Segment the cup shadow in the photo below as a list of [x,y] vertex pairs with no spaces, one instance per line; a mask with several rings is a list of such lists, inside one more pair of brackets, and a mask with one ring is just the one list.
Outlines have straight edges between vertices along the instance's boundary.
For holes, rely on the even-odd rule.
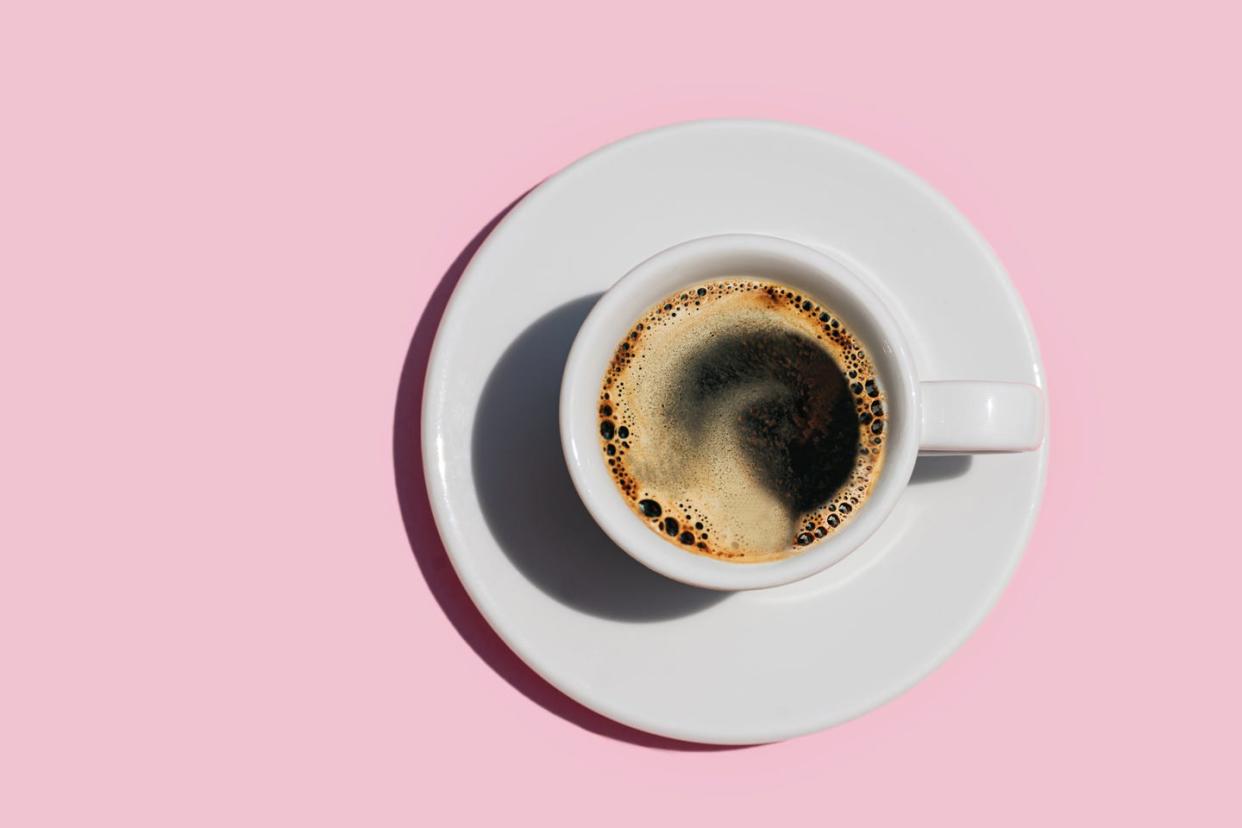
[[728,594],[684,585],[651,571],[616,546],[596,524],[575,491],[563,458],[558,423],[559,394],[563,368],[577,331],[601,294],[592,294],[564,304],[541,317],[518,336],[500,358],[484,386],[472,434],[473,473],[485,518],[502,551],[531,582],[556,600],[579,611],[626,622],[647,622],[689,615],[726,599]]
[[968,473],[972,464],[972,457],[968,455],[923,455],[917,459],[909,481],[911,485],[929,484],[960,477]]
[[[515,566],[554,599],[599,616],[639,623],[691,613],[725,597],[720,594],[681,586],[648,571],[612,545],[590,518],[573,490],[560,451],[555,411],[561,368],[575,332],[597,297],[591,296],[567,304],[543,317],[513,342],[489,377],[473,434],[474,465],[486,520]],[[653,735],[613,721],[571,699],[535,673],[507,647],[475,607],[453,569],[435,526],[423,473],[421,413],[428,357],[444,310],[454,288],[479,246],[525,193],[487,222],[447,268],[424,308],[411,339],[397,389],[393,435],[393,460],[397,499],[410,547],[428,588],[457,633],[486,664],[515,689],[552,714],[597,735],[645,747],[682,751],[721,751],[742,747],[692,743]],[[546,489],[539,501],[564,512],[557,520],[547,520],[509,503],[515,493],[535,493],[530,473],[535,454],[538,479]],[[533,370],[531,389],[516,388],[513,370]],[[531,440],[500,441],[516,423]],[[494,429],[503,414],[507,429]],[[505,412],[493,404],[503,400],[509,408]]]

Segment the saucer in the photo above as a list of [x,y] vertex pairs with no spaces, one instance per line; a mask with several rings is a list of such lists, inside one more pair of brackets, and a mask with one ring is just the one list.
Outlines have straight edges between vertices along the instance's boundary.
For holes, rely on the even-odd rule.
[[614,720],[658,735],[704,743],[741,744],[775,741],[819,730],[871,710],[918,682],[960,645],[996,601],[1021,555],[1039,507],[1048,448],[1028,454],[922,458],[891,517],[863,547],[827,571],[791,585],[744,593],[717,593],[675,583],[642,567],[609,541],[578,500],[564,466],[557,429],[557,398],[563,365],[575,332],[598,296],[637,263],[671,245],[696,237],[738,232],[782,236],[844,258],[882,292],[907,333],[921,378],[997,380],[1044,384],[1035,338],[1023,306],[994,253],[963,217],[924,181],[870,150],[810,128],[772,122],[707,120],[634,135],[585,157],[531,191],[492,231],[465,271],[445,311],[431,355],[425,386],[422,442],[430,501],[447,552],[468,593],[496,632],[536,672],[572,698]]

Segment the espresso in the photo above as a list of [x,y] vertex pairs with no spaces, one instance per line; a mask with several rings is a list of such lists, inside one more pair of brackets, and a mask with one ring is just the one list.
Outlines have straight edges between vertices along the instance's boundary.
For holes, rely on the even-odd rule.
[[654,532],[688,551],[739,563],[780,560],[845,527],[863,506],[884,463],[886,404],[871,358],[834,312],[807,295],[762,278],[738,277],[701,283],[664,299],[633,324],[617,347],[602,384],[598,406],[600,444],[613,479],[635,512]]

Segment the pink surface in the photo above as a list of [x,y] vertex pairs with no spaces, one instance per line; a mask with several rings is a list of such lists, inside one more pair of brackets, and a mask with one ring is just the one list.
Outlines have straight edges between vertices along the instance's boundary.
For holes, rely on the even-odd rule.
[[[1240,401],[1236,383],[1239,22],[1224,4],[1044,3],[1023,14],[989,3],[756,5],[724,17],[715,3],[422,5],[414,3],[10,3],[0,15],[0,356],[4,388],[0,417],[0,825],[257,825],[544,824],[937,824],[1238,824],[1239,669],[1237,439],[1226,434]],[[669,121],[721,115],[794,119],[857,139],[911,167],[951,198],[994,244],[1030,308],[1047,361],[1054,439],[1046,501],[1029,551],[1008,591],[976,635],[934,675],[893,703],[849,725],[787,743],[725,752],[676,749],[587,715],[526,673],[464,606],[411,481],[403,484],[411,535],[404,528],[393,476],[393,412],[407,348],[430,299],[409,368],[417,374],[444,294],[432,294],[470,239],[505,205],[551,172],[606,141]]]

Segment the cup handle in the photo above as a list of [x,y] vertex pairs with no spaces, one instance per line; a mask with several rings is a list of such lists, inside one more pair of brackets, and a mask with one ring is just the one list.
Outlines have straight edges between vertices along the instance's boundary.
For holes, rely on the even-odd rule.
[[1043,443],[1045,427],[1045,404],[1042,390],[1036,386],[1019,383],[963,381],[935,381],[920,383],[922,401],[920,454],[956,454],[1029,451],[1037,449]]

